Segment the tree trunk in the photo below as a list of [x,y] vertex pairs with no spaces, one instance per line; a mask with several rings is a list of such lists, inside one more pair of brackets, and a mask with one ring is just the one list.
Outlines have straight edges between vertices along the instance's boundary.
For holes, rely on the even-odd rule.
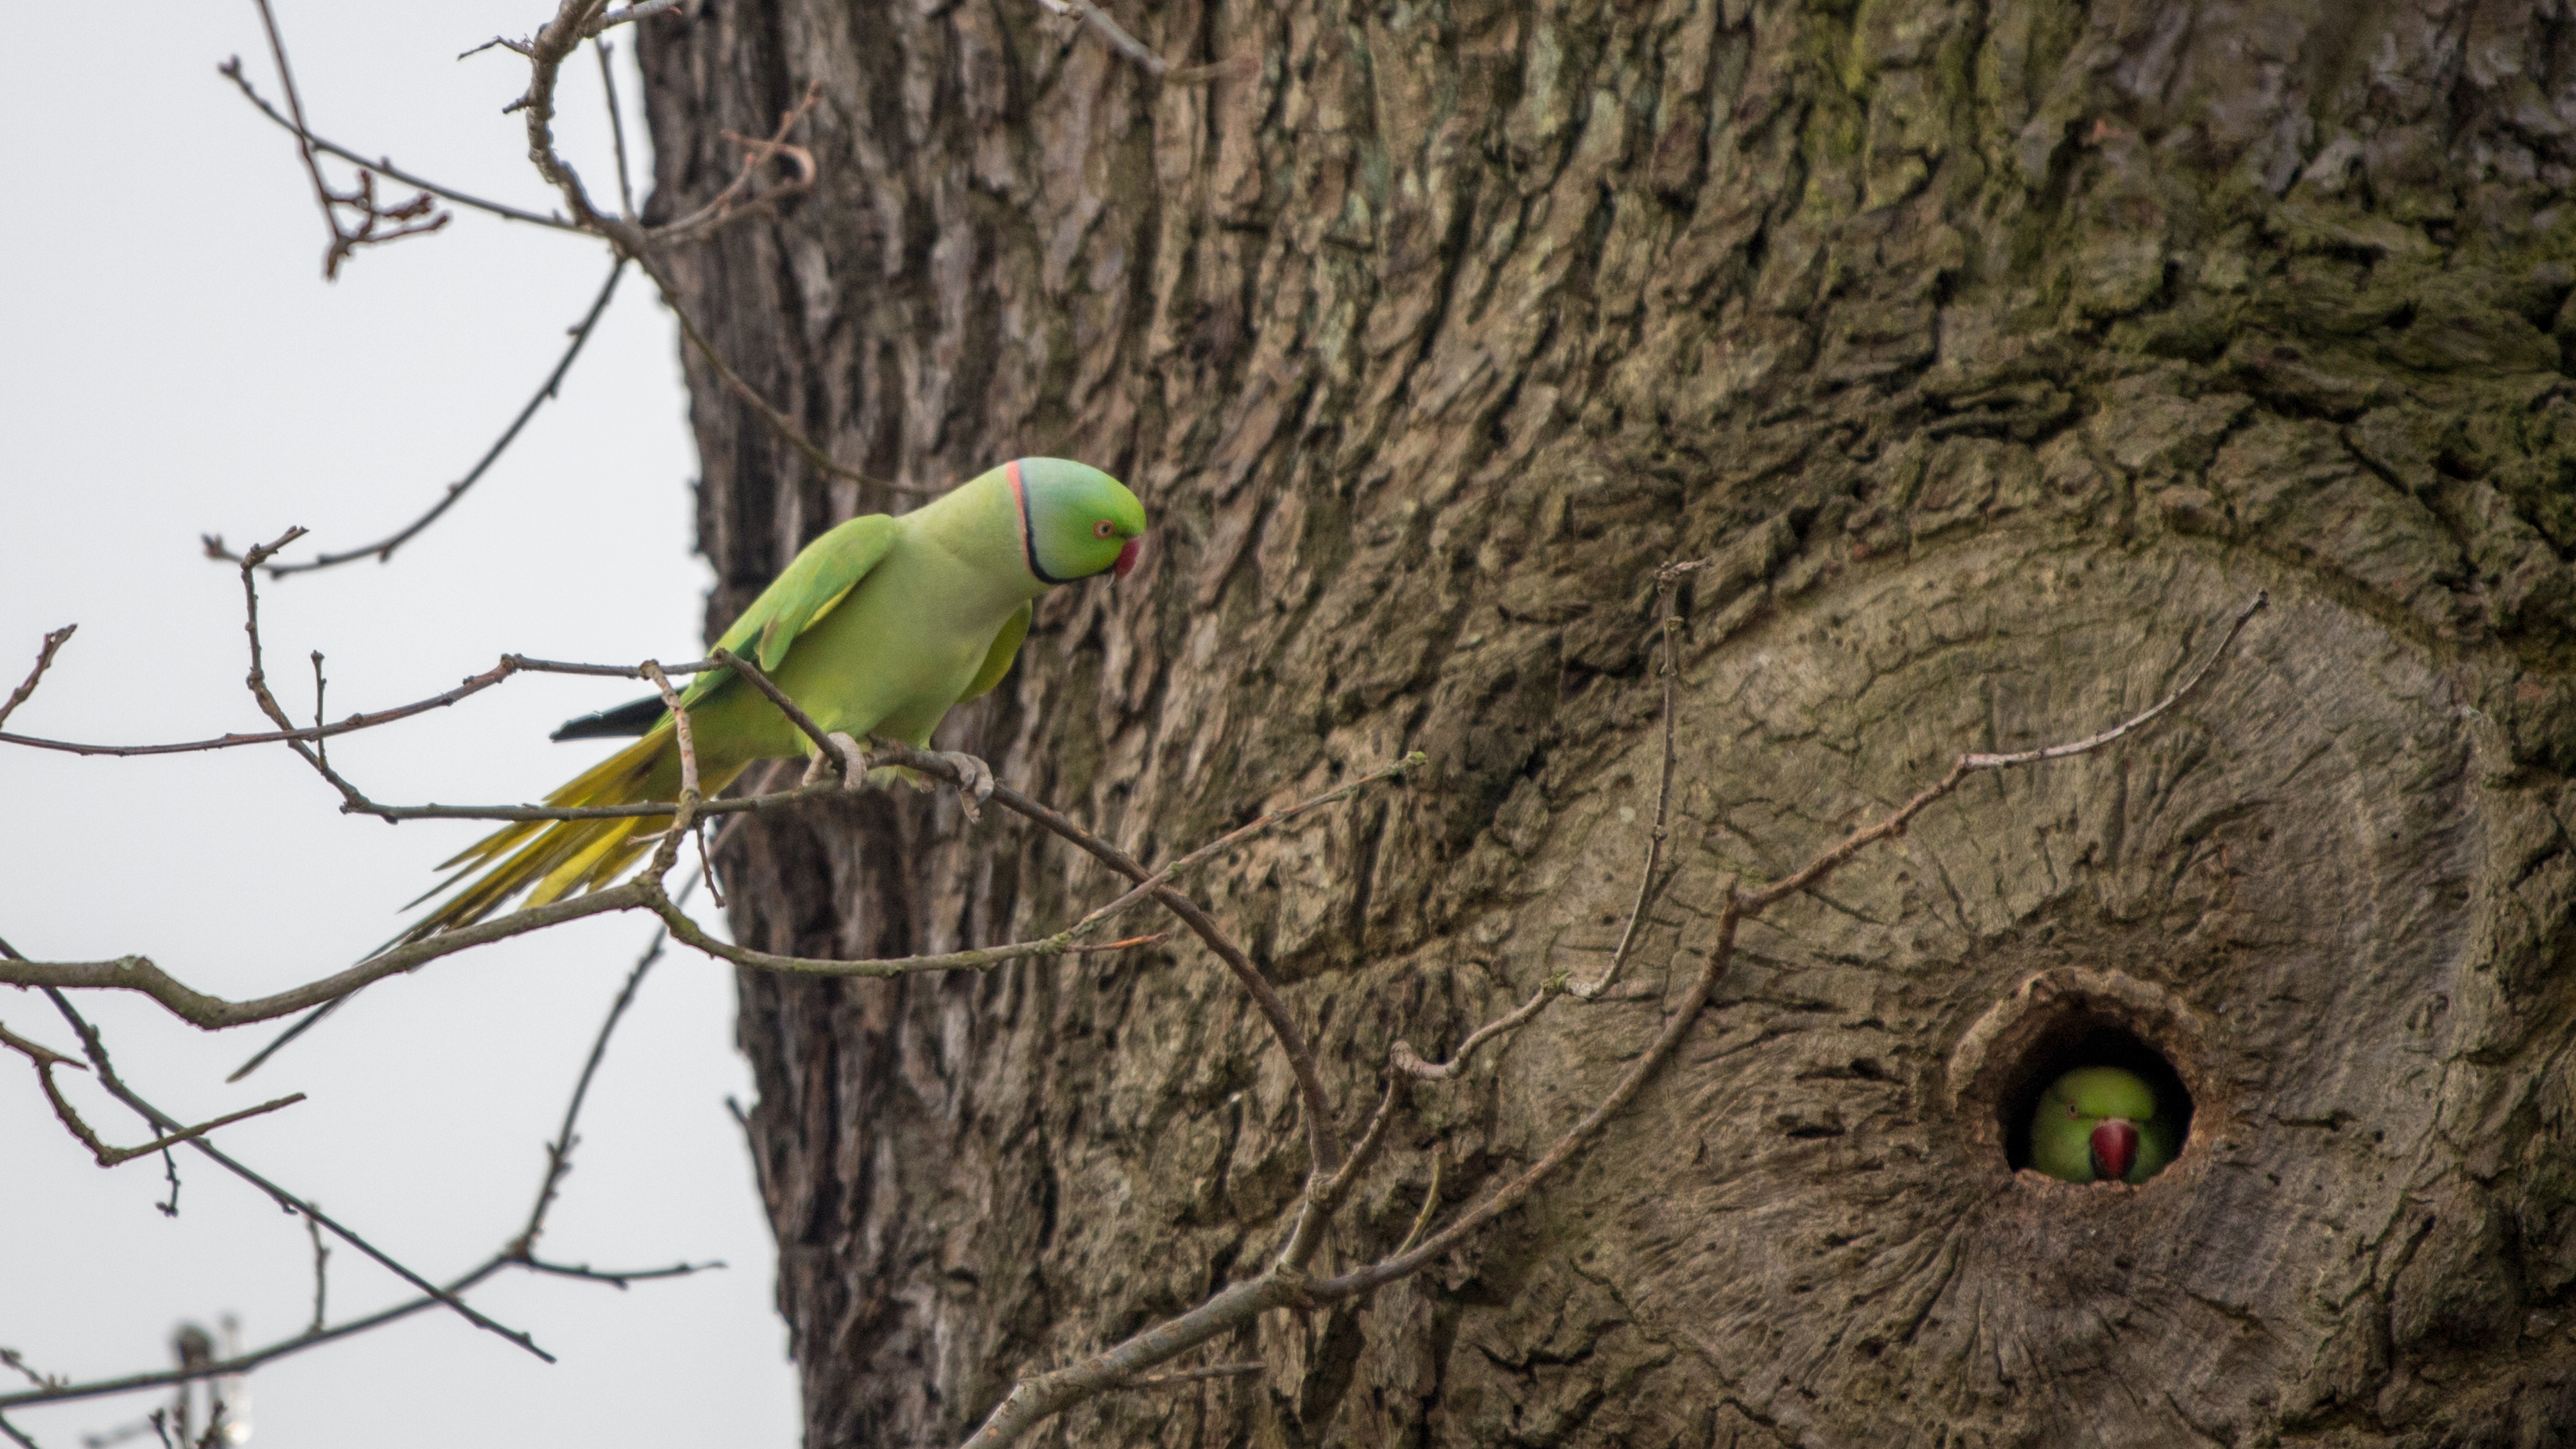
[[[1597,971],[1637,891],[1661,755],[1649,570],[1663,559],[1717,558],[1685,594],[1672,855],[1625,995],[1557,1006],[1458,1081],[1419,1089],[1321,1266],[1380,1257],[1405,1236],[1433,1179],[1451,1216],[1536,1156],[1636,1057],[1699,958],[1730,879],[1771,879],[1939,776],[1954,754],[2082,737],[2172,689],[2257,588],[2273,603],[2184,707],[2101,754],[1984,778],[1759,925],[1677,1058],[1570,1174],[1435,1271],[1325,1312],[1275,1314],[1204,1361],[1259,1360],[1261,1375],[1109,1395],[1041,1431],[1079,1445],[2548,1444],[2576,1436],[2575,978],[2576,408],[2560,345],[2575,338],[2576,25],[2560,5],[2450,0],[1259,4],[1116,0],[1117,17],[1174,65],[1253,61],[1214,84],[1164,84],[1028,0],[886,5],[722,0],[642,25],[663,215],[707,201],[812,78],[815,193],[673,261],[688,308],[744,377],[853,468],[937,488],[1019,453],[1082,457],[1131,481],[1156,522],[1137,574],[1051,593],[1012,678],[941,736],[1148,858],[1166,858],[1271,805],[1419,747],[1428,776],[1240,850],[1191,885],[1284,985],[1351,1133],[1401,1037],[1435,1058],[1559,971]],[[958,1441],[1014,1382],[1193,1305],[1273,1252],[1306,1163],[1289,1072],[1249,1002],[1186,935],[1155,949],[880,983],[743,975],[740,1035],[762,1089],[751,1124],[815,1446]],[[965,826],[951,798],[873,795],[743,827],[725,853],[737,937],[767,950],[856,956],[989,943],[1050,929],[1111,892],[1105,873],[1009,819]],[[807,539],[897,494],[821,476],[690,358],[713,634]],[[2074,1187],[2013,1168],[2039,1081],[2081,1049],[2168,1068],[2194,1111],[2178,1165],[2141,1187]]]

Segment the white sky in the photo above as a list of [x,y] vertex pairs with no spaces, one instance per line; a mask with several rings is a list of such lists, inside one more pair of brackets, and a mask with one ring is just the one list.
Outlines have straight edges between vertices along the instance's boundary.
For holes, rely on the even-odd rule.
[[[470,465],[551,366],[608,265],[596,243],[461,212],[444,234],[362,252],[323,283],[324,230],[288,138],[244,104],[214,67],[238,53],[265,94],[279,93],[252,3],[147,3],[119,8],[107,62],[97,15],[80,6],[19,6],[12,16],[13,84],[0,90],[0,339],[0,691],[16,683],[46,628],[82,626],[11,732],[122,743],[264,728],[246,692],[237,576],[199,554],[201,531],[244,545],[300,523],[313,533],[293,554],[366,542],[409,519]],[[726,1095],[748,1098],[729,969],[682,952],[658,965],[602,1070],[546,1253],[606,1267],[724,1258],[731,1270],[628,1290],[507,1274],[473,1301],[561,1356],[552,1368],[443,1311],[275,1363],[252,1379],[255,1445],[570,1444],[785,1446],[799,1431],[794,1379],[771,1298],[773,1251]],[[272,1028],[204,1035],[139,998],[85,998],[129,1081],[192,1122],[299,1089],[309,1101],[218,1135],[223,1145],[436,1280],[480,1261],[517,1229],[588,1038],[650,931],[642,919],[607,919],[500,945],[379,985],[240,1087],[220,1081]],[[470,496],[401,555],[269,585],[263,612],[272,673],[290,710],[311,709],[309,650],[326,653],[331,716],[433,694],[509,652],[604,661],[694,658],[706,571],[690,554],[692,454],[669,319],[633,274],[564,389]],[[329,973],[391,933],[432,867],[482,827],[343,818],[328,788],[282,749],[118,762],[2,749],[0,935],[39,960],[145,954],[193,986],[238,999]],[[0,1340],[43,1370],[82,1379],[166,1367],[173,1325],[234,1312],[254,1344],[298,1332],[311,1309],[304,1225],[184,1149],[182,1216],[162,1218],[157,1157],[102,1173],[53,1121],[22,1058],[0,1054]],[[548,210],[517,119],[499,114],[526,76],[507,52],[453,58],[496,33],[527,34],[551,5],[334,6],[279,0],[308,115],[319,133],[462,187]],[[521,678],[452,710],[335,745],[333,760],[384,801],[530,800],[605,751],[545,742],[553,723],[639,692],[625,682]],[[600,196],[615,188],[594,63],[569,67],[560,136]],[[140,1418],[159,1393],[12,1414],[49,1449]],[[409,1290],[344,1246],[330,1259],[333,1318],[395,1301]],[[41,996],[0,990],[0,1023],[68,1051],[75,1041]],[[76,1080],[77,1099],[112,1142],[143,1140],[132,1116]]]

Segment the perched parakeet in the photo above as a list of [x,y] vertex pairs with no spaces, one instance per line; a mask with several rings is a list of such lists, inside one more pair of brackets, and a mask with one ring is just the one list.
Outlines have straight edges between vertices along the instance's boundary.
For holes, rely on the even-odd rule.
[[2113,1066],[2080,1067],[2059,1077],[2042,1095],[2031,1128],[2031,1165],[2045,1174],[2070,1182],[2120,1181],[2142,1183],[2170,1162],[2177,1150],[2178,1124],[2147,1082],[2136,1074]]
[[[872,730],[923,748],[950,707],[993,689],[1010,666],[1029,627],[1034,600],[1054,585],[1132,568],[1147,518],[1127,487],[1097,468],[1059,459],[1026,458],[986,472],[911,513],[852,518],[808,544],[723,635],[719,647],[751,660],[826,731],[861,740]],[[428,894],[464,885],[380,951],[484,919],[524,892],[530,907],[607,885],[644,855],[668,822],[662,816],[510,823],[444,864],[463,869]],[[757,760],[821,754],[767,698],[728,669],[697,674],[684,691],[704,793],[713,796]],[[673,723],[657,696],[567,723],[554,739],[641,734],[642,738],[548,795],[549,806],[576,807],[677,799],[681,764]],[[319,1007],[234,1075],[238,1078],[334,1006]],[[956,757],[970,775],[990,775],[978,760]]]

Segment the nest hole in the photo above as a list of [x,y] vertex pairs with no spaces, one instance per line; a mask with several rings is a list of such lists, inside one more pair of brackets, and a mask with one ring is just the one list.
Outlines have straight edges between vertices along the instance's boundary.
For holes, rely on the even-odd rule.
[[2114,1016],[2077,1005],[2029,1034],[2018,1058],[2006,1065],[1993,1098],[2008,1166],[2016,1171],[2031,1165],[2031,1127],[2041,1096],[2063,1073],[2081,1066],[2113,1066],[2132,1071],[2149,1085],[2162,1109],[2174,1109],[2179,1120],[2176,1155],[2190,1142],[2194,1100],[2173,1060]]

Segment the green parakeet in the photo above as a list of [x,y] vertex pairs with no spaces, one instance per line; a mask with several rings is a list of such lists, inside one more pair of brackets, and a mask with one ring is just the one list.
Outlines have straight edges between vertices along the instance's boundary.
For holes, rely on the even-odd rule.
[[2046,1174],[2070,1182],[2120,1181],[2142,1183],[2170,1162],[2177,1151],[2178,1123],[2147,1082],[2136,1074],[2117,1067],[2095,1066],[2074,1069],[2059,1077],[2042,1095],[2031,1128],[2031,1166]]
[[[1034,601],[1054,585],[1132,568],[1147,517],[1127,487],[1098,469],[1065,460],[1028,457],[986,472],[910,514],[854,517],[809,543],[724,634],[719,647],[751,660],[826,731],[860,739],[874,730],[923,748],[950,707],[993,689],[1009,668],[1028,629]],[[609,884],[642,856],[669,822],[659,817],[512,823],[442,865],[462,870],[428,894],[463,886],[382,950],[482,920],[524,892],[530,907]],[[767,698],[728,669],[697,674],[684,691],[704,793],[715,795],[757,760],[821,753]],[[657,697],[569,722],[555,739],[638,734],[643,737],[547,796],[548,805],[570,807],[675,800],[681,783],[675,726]],[[240,1077],[336,1003],[317,1009],[234,1075]],[[989,775],[979,761],[957,757],[969,774]]]

